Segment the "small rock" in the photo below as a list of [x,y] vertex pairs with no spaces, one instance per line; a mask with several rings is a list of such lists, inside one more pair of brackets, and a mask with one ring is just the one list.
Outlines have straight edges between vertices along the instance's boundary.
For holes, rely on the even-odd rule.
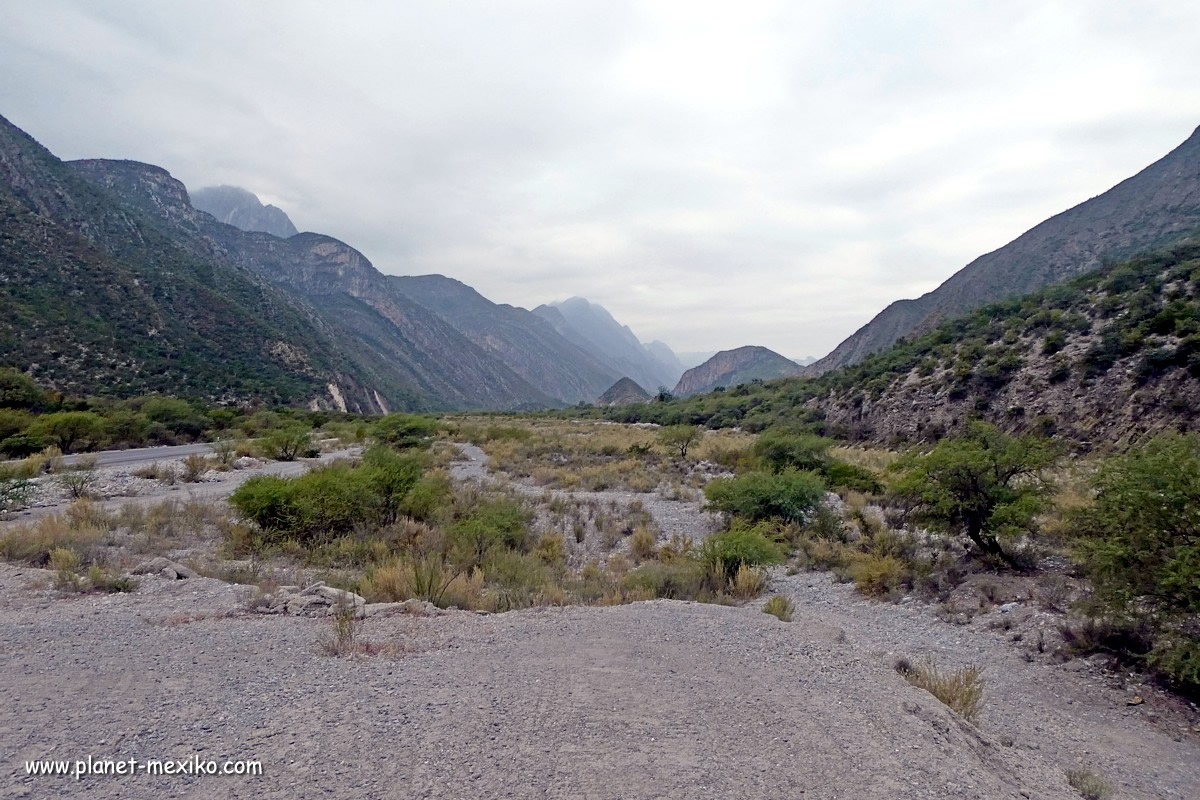
[[1018,609],[1021,606],[1015,602],[1010,602],[999,606],[1000,613],[1009,613]]
[[1145,702],[1143,697],[1139,695],[1135,695],[1127,701],[1127,705],[1131,706],[1135,706],[1143,704]]

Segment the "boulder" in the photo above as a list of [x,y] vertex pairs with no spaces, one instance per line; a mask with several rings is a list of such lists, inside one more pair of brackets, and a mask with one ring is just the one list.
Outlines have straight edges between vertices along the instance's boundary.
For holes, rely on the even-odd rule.
[[148,561],[140,563],[131,570],[131,574],[140,575],[158,575],[170,579],[187,579],[200,577],[198,573],[183,565],[163,557],[157,557]]

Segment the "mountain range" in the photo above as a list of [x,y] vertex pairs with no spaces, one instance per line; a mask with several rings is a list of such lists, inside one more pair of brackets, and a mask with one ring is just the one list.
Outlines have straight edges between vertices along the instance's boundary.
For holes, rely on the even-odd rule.
[[901,338],[925,333],[942,321],[995,301],[1025,294],[1172,241],[1200,228],[1200,128],[1189,138],[1169,154],[1108,191],[1044,221],[1010,243],[971,262],[931,292],[916,299],[895,301],[826,356],[805,369],[805,375],[815,375],[862,360],[866,355],[884,350]]
[[193,195],[164,169],[139,162],[98,159],[63,162],[0,116],[0,312],[0,362],[17,366],[49,386],[74,394],[170,392],[221,402],[265,401],[372,413],[400,409],[519,409],[591,402],[627,373],[653,386],[673,384],[683,370],[671,349],[659,341],[644,345],[602,307],[577,298],[533,311],[490,302],[469,286],[442,276],[385,276],[351,245],[317,233],[299,233],[285,213],[237,186],[200,189]]
[[720,387],[732,387],[746,383],[799,375],[802,371],[800,365],[767,348],[759,346],[744,346],[733,350],[718,352],[702,364],[687,370],[681,377],[672,394],[681,397],[711,391]]

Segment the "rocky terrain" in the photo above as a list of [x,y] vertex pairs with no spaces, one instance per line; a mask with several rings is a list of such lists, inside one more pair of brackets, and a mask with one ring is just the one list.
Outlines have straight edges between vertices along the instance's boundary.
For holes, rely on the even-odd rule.
[[681,397],[713,390],[718,387],[732,387],[755,380],[767,380],[800,374],[799,365],[762,346],[746,346],[731,350],[719,352],[700,365],[686,371],[675,386],[674,394]]
[[264,205],[255,194],[239,187],[225,186],[200,188],[189,193],[195,209],[208,213],[220,222],[232,225],[244,231],[259,231],[285,239],[299,232],[285,212],[273,205]]
[[1117,261],[1200,229],[1200,129],[1165,157],[1107,191],[1041,223],[1012,242],[971,262],[933,291],[913,300],[895,301],[826,356],[805,369],[811,376],[861,361],[868,354],[884,350],[900,338],[926,332],[942,321],[1004,298],[1024,294]]

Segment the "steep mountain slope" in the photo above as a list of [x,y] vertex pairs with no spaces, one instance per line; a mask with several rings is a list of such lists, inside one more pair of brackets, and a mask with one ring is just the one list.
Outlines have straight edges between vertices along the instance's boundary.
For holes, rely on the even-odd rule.
[[630,329],[616,321],[607,310],[580,297],[574,297],[562,302],[535,308],[532,312],[550,322],[559,333],[587,351],[619,375],[628,376],[640,385],[654,388],[671,385],[671,371],[658,362]]
[[569,404],[589,402],[615,379],[615,373],[586,351],[566,339],[546,320],[525,309],[493,303],[465,284],[439,274],[413,277],[390,276],[388,280],[391,286],[442,318],[482,349],[495,355],[517,374],[546,395]]
[[800,374],[800,366],[763,346],[746,346],[731,350],[719,352],[702,364],[686,371],[680,379],[674,390],[676,396],[683,397],[725,386],[730,387],[756,380],[767,380]]
[[254,276],[216,263],[177,243],[165,228],[92,186],[6,119],[0,118],[0,345],[0,361],[26,370],[41,382],[69,392],[131,394],[153,391],[200,395],[219,400],[258,398],[273,402],[304,402],[327,395],[328,384],[339,386],[344,394],[364,404],[375,389],[348,369],[335,342],[315,324],[313,314]]
[[[154,215],[171,230],[177,241],[197,254],[263,277],[316,310],[322,328],[336,341],[355,370],[385,383],[403,407],[493,408],[541,407],[554,402],[437,316],[394,289],[359,251],[335,239],[310,232],[284,239],[265,233],[241,231],[191,207],[185,187],[160,168],[129,161],[90,160],[70,163],[75,170],[106,190],[130,209]],[[385,401],[378,405],[396,407]]]
[[287,238],[299,232],[284,211],[272,205],[263,205],[256,195],[242,188],[230,186],[205,187],[189,193],[195,209],[208,213],[220,222],[232,225],[244,231],[256,231],[268,233],[281,238]]
[[1055,434],[1080,451],[1135,440],[1165,430],[1200,430],[1200,239],[1193,239],[1019,298],[1008,299],[945,322],[926,334],[819,377],[782,379],[664,403],[611,410],[609,418],[667,423],[685,420],[714,427],[738,426],[754,431],[781,424],[881,444],[935,440],[961,427],[968,419],[983,418],[1009,431]]
[[651,395],[639,385],[627,377],[623,377],[598,397],[594,404],[601,406],[620,406],[645,402],[651,399]]
[[885,349],[899,338],[928,331],[940,321],[1003,298],[1021,295],[1167,242],[1200,228],[1200,128],[1186,141],[1163,158],[1108,191],[1043,222],[1004,247],[976,259],[932,292],[915,299],[894,302],[830,353],[806,369],[806,374],[818,375],[830,369],[855,363],[871,353]]

